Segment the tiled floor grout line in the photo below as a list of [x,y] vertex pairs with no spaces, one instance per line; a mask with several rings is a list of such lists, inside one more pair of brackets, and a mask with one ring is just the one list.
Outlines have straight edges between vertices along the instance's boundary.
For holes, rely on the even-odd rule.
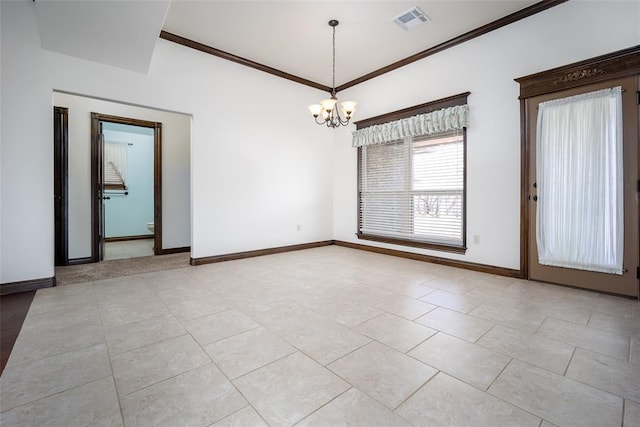
[[[437,332],[433,334],[421,341],[419,343],[412,347],[408,350],[403,353],[403,354],[408,355],[408,353],[415,349],[427,341],[442,332],[438,330],[433,328],[429,328],[436,331]],[[423,326],[425,325],[420,325]]]
[[567,365],[564,370],[562,376],[565,377],[572,362],[575,354],[578,347],[576,346],[574,346],[574,348],[567,364]]
[[299,420],[293,423],[292,426],[296,426],[303,422],[303,421],[311,416],[315,413],[319,411],[323,408],[330,404],[337,399],[351,390],[356,389],[356,387],[348,383],[350,387],[344,391],[340,393],[322,405]]
[[[294,351],[271,361],[271,362],[265,364],[255,368],[232,379],[229,380],[232,381],[232,382],[242,378],[255,372],[259,370],[274,364],[283,360],[298,352],[308,357],[308,356],[301,351],[294,347]],[[321,366],[320,364],[313,359],[315,363],[317,363]]]
[[[566,377],[566,372],[565,370],[565,375],[562,376],[572,381],[574,381],[586,386],[600,391],[601,392],[617,397],[623,400],[623,402],[627,400],[632,400],[627,397],[601,388],[595,385],[587,383],[587,382],[577,379],[569,377]],[[567,371],[570,364],[570,362],[567,367]]]
[[[482,346],[484,349],[485,347],[478,343],[483,339],[481,338],[483,338],[498,325],[498,324],[491,321],[492,324],[493,322],[493,325],[479,337],[474,341],[471,343]],[[489,350],[491,349],[489,349],[487,348]]]
[[98,296],[95,288],[92,284],[91,286],[96,302],[98,318],[99,318],[102,331],[103,340],[111,374],[111,377],[116,395],[121,420],[124,427],[126,425],[125,421],[121,398],[116,381],[115,375],[113,367],[112,358],[109,350],[103,316],[100,312],[100,308],[98,302]]
[[[489,390],[495,383],[514,360],[518,360],[520,359],[511,358],[511,359],[489,386],[484,392],[485,393],[493,398],[497,399],[502,402],[510,406],[512,406],[531,415],[541,419],[541,423],[546,419],[542,416],[532,412],[527,409],[517,405],[491,393]],[[522,363],[527,363],[526,361]],[[528,364],[534,366],[534,365]]]
[[[260,418],[264,420],[267,425],[269,425],[259,412],[253,406],[250,401],[227,375],[206,351],[196,340],[196,343],[207,356],[211,361],[212,365],[215,366],[218,370],[225,378],[229,383],[239,394],[247,402],[247,406],[249,406],[257,413]],[[213,424],[220,421],[225,418],[232,414],[228,414],[223,417],[213,422]],[[243,409],[244,407],[239,409]]]
[[[390,409],[392,412],[399,416],[400,416],[396,411],[401,406],[409,400],[429,383],[438,375],[441,373],[445,374],[447,374],[442,371],[432,367],[432,368],[436,370],[436,372],[422,384],[418,387],[408,396],[392,409]],[[429,366],[431,365],[426,365]]]
[[[54,397],[77,389],[109,378],[113,379],[113,375],[108,375],[103,377],[92,380],[88,382],[76,385],[67,389],[55,392],[38,398],[38,399],[27,402],[7,409],[3,407],[0,413],[4,413],[28,406],[33,405],[40,401]],[[114,388],[115,386],[115,380],[114,382]]]
[[520,360],[510,356],[507,356],[511,358],[510,359],[501,370],[495,377],[487,387],[483,391],[488,393],[488,391],[511,363],[514,359],[518,360]]

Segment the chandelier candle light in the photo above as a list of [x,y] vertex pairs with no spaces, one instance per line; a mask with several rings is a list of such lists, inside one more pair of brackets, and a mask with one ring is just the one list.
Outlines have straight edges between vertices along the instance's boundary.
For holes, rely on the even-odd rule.
[[335,34],[336,26],[340,23],[336,20],[330,20],[327,24],[333,28],[333,77],[331,94],[330,98],[321,100],[319,104],[314,104],[307,107],[313,116],[317,124],[326,124],[327,127],[336,128],[342,125],[344,126],[348,125],[353,114],[356,110],[355,107],[357,103],[353,101],[345,101],[339,104],[345,117],[344,120],[340,115],[338,109],[336,108],[337,100],[335,86]]

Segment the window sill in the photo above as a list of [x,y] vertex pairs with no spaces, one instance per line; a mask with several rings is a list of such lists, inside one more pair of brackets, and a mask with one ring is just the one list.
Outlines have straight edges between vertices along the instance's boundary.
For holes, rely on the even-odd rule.
[[420,248],[461,254],[465,254],[467,249],[466,246],[455,246],[442,244],[423,242],[390,237],[372,235],[368,234],[358,233],[356,235],[358,239],[365,240],[375,241],[379,242]]

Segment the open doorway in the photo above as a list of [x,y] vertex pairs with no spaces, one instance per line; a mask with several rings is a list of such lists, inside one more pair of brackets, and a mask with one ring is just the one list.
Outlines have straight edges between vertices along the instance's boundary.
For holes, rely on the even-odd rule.
[[[190,252],[191,228],[190,173],[190,145],[191,115],[161,110],[54,91],[53,97],[54,113],[54,147],[55,227],[55,266],[95,263],[104,260],[114,259],[104,247],[104,243],[118,243],[112,246],[147,246],[147,255],[164,255]],[[132,182],[133,176],[129,169],[135,165],[134,157],[139,154],[150,162],[146,183],[147,189],[145,197],[152,202],[144,207],[121,206],[136,196],[141,187]],[[96,160],[99,154],[105,161],[103,144],[107,141],[113,142],[111,150],[123,152],[126,146],[128,168],[124,171],[122,164],[115,175]],[[98,174],[102,178],[103,170],[112,174],[110,183],[98,186]],[[137,257],[135,249],[121,249],[119,258]],[[155,257],[151,262],[162,262],[162,257]],[[95,144],[102,134],[102,145]],[[125,163],[112,159],[113,163]]]
[[92,113],[91,133],[92,137],[92,193],[93,207],[92,257],[94,262],[105,260],[147,256],[160,254],[162,246],[162,219],[161,186],[162,182],[161,157],[162,123],[96,113]]

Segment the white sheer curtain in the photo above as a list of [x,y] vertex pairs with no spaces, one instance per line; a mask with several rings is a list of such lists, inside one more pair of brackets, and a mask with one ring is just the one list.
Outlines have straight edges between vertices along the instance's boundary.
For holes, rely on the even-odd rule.
[[624,233],[623,226],[622,99],[620,87],[616,87],[561,99],[540,103],[538,112],[536,165],[538,194],[537,211],[537,240],[539,264],[615,274],[622,274]]

